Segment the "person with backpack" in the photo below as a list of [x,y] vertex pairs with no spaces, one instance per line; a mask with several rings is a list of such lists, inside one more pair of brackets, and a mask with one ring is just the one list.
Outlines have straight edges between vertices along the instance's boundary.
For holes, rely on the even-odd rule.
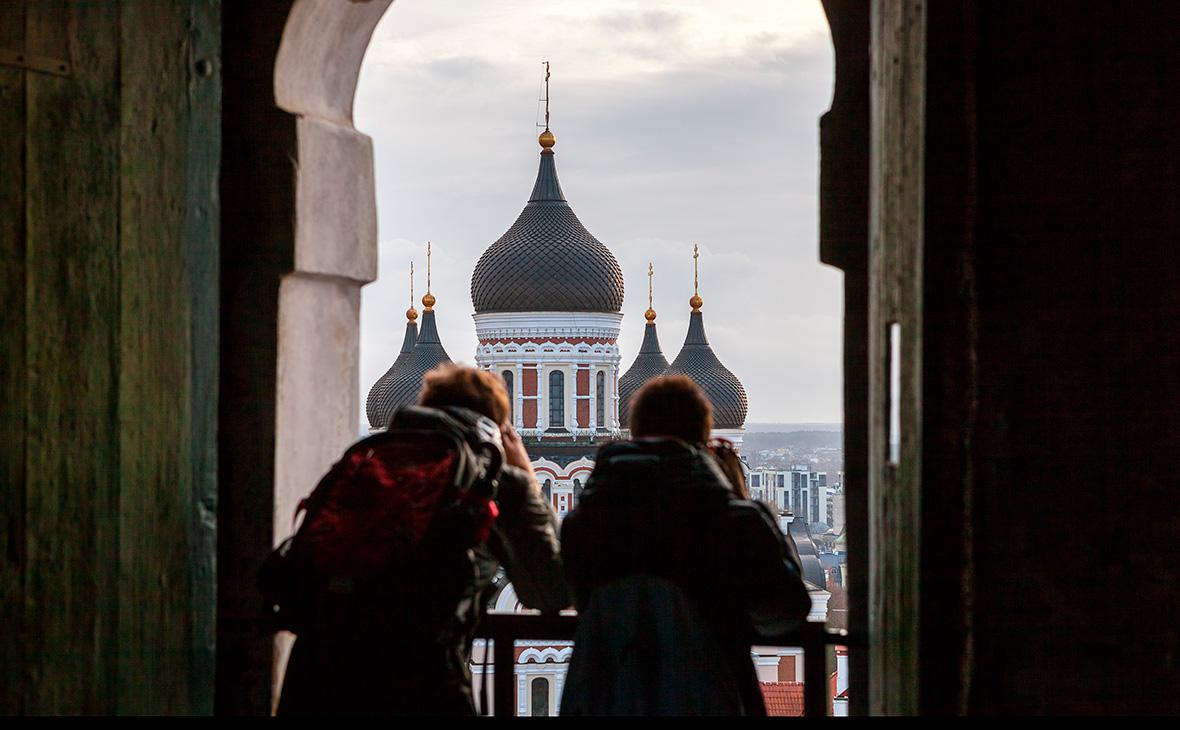
[[474,633],[500,564],[523,604],[549,614],[570,604],[560,562],[556,515],[543,498],[523,444],[509,423],[507,390],[496,374],[447,364],[425,375],[419,405],[398,410],[386,430],[352,446],[300,507],[305,516],[297,532],[272,555],[259,580],[282,628],[296,632],[277,710],[278,715],[474,715],[470,661]]
[[749,649],[757,639],[790,630],[805,620],[811,605],[797,553],[766,506],[742,498],[727,475],[725,466],[707,446],[711,427],[711,405],[689,377],[671,376],[651,379],[632,398],[630,412],[632,440],[602,446],[579,504],[566,516],[561,529],[563,565],[579,612],[579,623],[561,705],[561,715],[764,715],[765,709]]

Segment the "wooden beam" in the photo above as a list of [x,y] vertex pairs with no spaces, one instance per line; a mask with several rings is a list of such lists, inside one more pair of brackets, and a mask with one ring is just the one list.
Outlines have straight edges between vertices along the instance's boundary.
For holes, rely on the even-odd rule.
[[26,711],[31,714],[109,713],[114,710],[117,679],[119,426],[116,407],[118,383],[119,273],[118,167],[119,163],[119,6],[107,3],[71,3],[57,1],[27,3],[27,51],[44,55],[68,53],[76,60],[75,73],[68,77],[27,74],[26,314],[29,337],[26,354],[29,390],[27,407],[25,627]]
[[120,424],[118,710],[122,714],[186,714],[212,711],[213,564],[215,545],[215,440],[217,283],[216,172],[220,150],[217,81],[214,75],[219,19],[216,2],[161,1],[122,3],[120,46],[120,120],[119,247],[121,270],[119,349],[119,420]]
[[[870,672],[870,711],[875,714],[916,714],[918,710],[919,566],[920,555],[922,287],[926,8],[923,0],[873,0],[872,13],[869,286],[869,368]],[[892,398],[898,399],[900,416],[895,439],[899,445],[896,460],[890,456],[890,407]],[[897,341],[899,373],[890,373],[894,337]],[[899,385],[898,392],[891,393],[891,380]]]
[[[6,715],[23,712],[24,643],[25,498],[26,406],[28,391],[26,360],[26,317],[25,164],[25,74],[21,69],[0,67],[0,176],[0,313],[0,432],[0,541],[0,624],[4,629],[0,634],[0,708]],[[5,6],[5,22],[0,23],[0,48],[25,48],[25,9],[23,1]]]
[[218,265],[217,166],[220,150],[218,52],[221,11],[218,0],[104,3],[26,0],[6,9],[0,44],[28,56],[70,59],[71,73],[53,76],[0,66],[0,348],[0,403],[0,470],[6,487],[0,500],[3,558],[0,568],[0,650],[2,711],[34,714],[197,713],[212,711],[213,663]]
[[[870,5],[863,0],[823,0],[835,52],[835,84],[831,108],[820,118],[820,259],[844,271],[843,366],[843,422],[845,507],[848,543],[848,629],[856,636],[867,635],[869,567],[867,472],[868,466],[868,205],[869,185]],[[854,649],[849,656],[849,710],[852,715],[867,714],[869,664],[866,649]]]

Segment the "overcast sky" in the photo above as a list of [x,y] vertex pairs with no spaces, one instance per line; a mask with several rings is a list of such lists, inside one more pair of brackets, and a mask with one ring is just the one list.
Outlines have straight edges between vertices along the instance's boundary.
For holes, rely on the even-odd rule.
[[818,118],[830,105],[834,56],[819,0],[682,0],[678,2],[397,0],[378,26],[361,71],[354,123],[374,140],[380,241],[379,279],[363,289],[361,324],[361,398],[396,357],[404,332],[409,260],[419,268],[417,299],[424,293],[425,241],[434,243],[433,290],[441,338],[452,359],[473,364],[476,345],[469,280],[481,252],[512,225],[530,194],[538,164],[537,122],[542,60],[551,61],[551,124],[561,185],[582,223],[614,252],[627,283],[621,344],[624,371],[634,358],[642,336],[647,261],[654,262],[657,322],[665,355],[672,361],[685,337],[692,285],[692,243],[701,244],[701,287],[707,332],[716,354],[744,383],[750,400],[749,422],[840,422],[842,274],[817,262]]

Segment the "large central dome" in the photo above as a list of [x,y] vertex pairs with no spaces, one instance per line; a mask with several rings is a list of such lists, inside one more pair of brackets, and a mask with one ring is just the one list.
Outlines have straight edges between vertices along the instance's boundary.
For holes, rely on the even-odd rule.
[[564,198],[556,173],[551,133],[547,132],[540,138],[543,146],[537,180],[527,205],[511,228],[486,250],[477,263],[472,277],[471,292],[475,313],[556,311],[617,313],[621,310],[624,296],[623,276],[619,264],[608,248],[587,231]]

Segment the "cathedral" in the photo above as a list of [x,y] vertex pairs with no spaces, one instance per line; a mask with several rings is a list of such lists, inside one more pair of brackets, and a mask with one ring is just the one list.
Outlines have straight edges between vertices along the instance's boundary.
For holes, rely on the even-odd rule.
[[[541,148],[537,178],[526,205],[512,226],[485,250],[473,270],[471,290],[477,339],[476,366],[500,374],[509,394],[511,418],[528,451],[543,492],[560,520],[574,507],[592,471],[598,445],[628,435],[628,400],[648,379],[673,374],[688,376],[702,388],[713,408],[713,437],[730,440],[740,452],[749,403],[742,382],[723,364],[709,345],[695,270],[699,252],[694,246],[694,285],[688,329],[681,349],[670,364],[661,349],[651,299],[652,266],[648,264],[648,305],[640,351],[624,373],[618,343],[623,321],[624,277],[614,254],[580,222],[562,191],[555,166],[555,136],[548,128],[538,137]],[[371,387],[365,403],[371,432],[385,429],[396,409],[417,402],[423,375],[449,359],[436,328],[434,308],[437,300],[430,290],[430,249],[428,244],[427,284],[420,331],[412,291],[402,349],[393,364]],[[569,641],[517,641],[516,694],[518,715],[556,714],[572,646]],[[755,646],[751,654],[768,700],[775,691],[801,692],[802,649]],[[819,559],[805,520],[794,521],[785,513],[781,529],[790,531],[800,552],[814,605],[809,620],[824,621],[829,597]],[[490,611],[524,612],[512,586],[501,571],[488,604]],[[482,677],[482,640],[476,645],[472,671]]]
[[[543,491],[560,518],[573,507],[594,466],[594,456],[600,443],[627,435],[629,398],[649,379],[666,374],[687,375],[701,387],[713,406],[715,437],[728,439],[740,448],[748,406],[746,392],[740,380],[725,367],[709,345],[702,312],[703,302],[694,283],[689,326],[682,348],[670,364],[663,354],[656,329],[656,313],[649,302],[640,353],[623,373],[618,341],[623,321],[624,277],[614,254],[582,225],[562,191],[555,164],[555,135],[547,129],[540,136],[540,161],[536,182],[524,208],[512,226],[483,252],[472,274],[471,291],[478,344],[475,359],[478,367],[501,375],[510,396],[511,417],[528,450]],[[396,360],[372,387],[365,402],[371,431],[384,429],[396,409],[416,402],[424,373],[450,360],[437,332],[434,314],[435,296],[430,292],[429,265],[420,332],[417,309],[409,307],[402,349]]]

